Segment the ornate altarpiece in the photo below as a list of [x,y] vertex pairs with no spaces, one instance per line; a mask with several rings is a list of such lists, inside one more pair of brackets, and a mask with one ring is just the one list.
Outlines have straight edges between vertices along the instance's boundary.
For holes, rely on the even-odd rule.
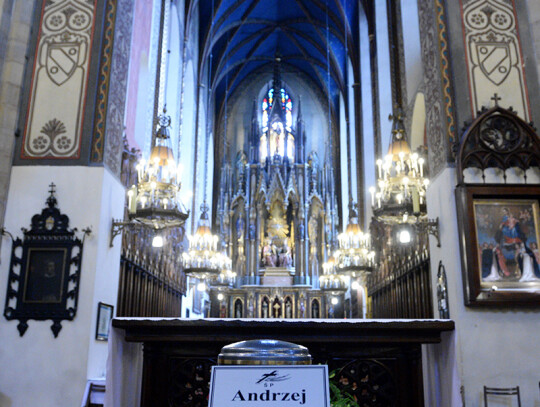
[[221,171],[217,217],[221,222],[220,235],[233,261],[233,270],[237,275],[235,285],[213,309],[219,309],[219,317],[298,318],[321,318],[335,312],[327,302],[325,294],[319,290],[319,276],[322,265],[334,244],[338,220],[334,170],[330,159],[321,164],[317,152],[306,152],[306,135],[300,103],[298,104],[296,125],[293,126],[292,113],[293,103],[281,81],[279,68],[276,64],[272,86],[262,101],[262,126],[258,122],[259,106],[254,104],[246,150],[237,151],[234,162],[225,162]]

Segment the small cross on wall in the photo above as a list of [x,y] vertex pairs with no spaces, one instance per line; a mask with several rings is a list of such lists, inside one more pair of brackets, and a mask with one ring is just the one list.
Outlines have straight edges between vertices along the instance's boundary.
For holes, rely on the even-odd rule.
[[502,100],[501,99],[501,97],[496,93],[494,93],[494,96],[490,98],[490,99],[494,101],[495,105],[495,107],[498,107],[499,106],[498,101]]

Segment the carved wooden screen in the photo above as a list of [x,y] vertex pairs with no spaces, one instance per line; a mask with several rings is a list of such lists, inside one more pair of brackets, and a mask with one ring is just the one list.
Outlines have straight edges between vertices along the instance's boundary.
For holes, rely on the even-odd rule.
[[396,231],[393,226],[374,220],[371,225],[371,233],[375,240],[374,245],[380,257],[378,270],[371,275],[368,281],[368,295],[371,299],[371,318],[433,318],[433,310],[430,275],[430,261],[428,239],[426,231],[419,230],[411,245],[398,245],[394,236]]

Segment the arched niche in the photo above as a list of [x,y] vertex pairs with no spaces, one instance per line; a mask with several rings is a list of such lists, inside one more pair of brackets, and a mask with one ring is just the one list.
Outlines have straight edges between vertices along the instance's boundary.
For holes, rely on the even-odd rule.
[[260,317],[263,318],[269,318],[271,314],[270,313],[270,302],[267,296],[263,296],[263,297],[261,301],[261,310]]
[[311,313],[311,318],[321,318],[321,307],[320,303],[318,299],[314,299],[311,301],[311,305],[310,309]]
[[234,301],[233,308],[233,314],[234,318],[243,318],[243,316],[244,308],[242,299],[238,298]]

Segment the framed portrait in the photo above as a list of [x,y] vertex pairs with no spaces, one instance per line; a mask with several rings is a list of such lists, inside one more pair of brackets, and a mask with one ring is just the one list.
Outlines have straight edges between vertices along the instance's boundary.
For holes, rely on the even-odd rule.
[[65,272],[67,256],[67,248],[42,248],[30,247],[28,250],[28,259],[26,264],[27,268],[25,278],[23,292],[23,303],[60,303],[63,297]]
[[99,341],[107,341],[109,336],[109,329],[110,321],[114,315],[114,306],[100,302],[99,301],[98,306],[96,328],[96,332],[95,339]]
[[467,306],[484,305],[540,305],[540,256],[539,252],[540,232],[540,186],[518,185],[479,185],[458,186],[456,193],[465,300]]

